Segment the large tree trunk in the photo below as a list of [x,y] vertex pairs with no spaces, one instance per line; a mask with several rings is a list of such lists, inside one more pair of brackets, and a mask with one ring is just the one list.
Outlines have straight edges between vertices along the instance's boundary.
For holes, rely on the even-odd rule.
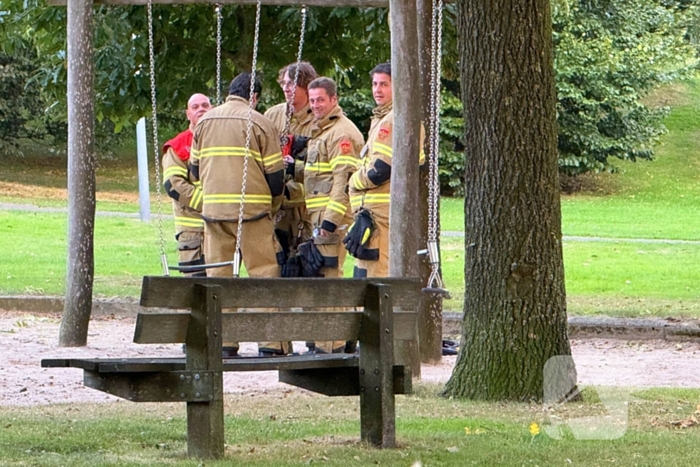
[[68,211],[69,229],[65,305],[59,335],[59,346],[84,346],[87,342],[88,326],[91,313],[93,290],[94,266],[95,173],[94,132],[94,105],[93,82],[94,78],[93,47],[93,0],[69,0],[68,5],[67,36],[68,48],[67,52],[68,74],[67,90],[68,104]]
[[550,357],[571,355],[567,331],[557,159],[557,142],[550,0],[460,0],[458,18],[461,60],[461,78],[466,126],[465,277],[466,284],[461,354],[443,393],[449,396],[497,400],[521,400],[542,399],[544,387],[553,384],[564,389],[562,394],[575,387],[576,371],[570,358],[559,359],[558,381],[543,379],[543,370]]

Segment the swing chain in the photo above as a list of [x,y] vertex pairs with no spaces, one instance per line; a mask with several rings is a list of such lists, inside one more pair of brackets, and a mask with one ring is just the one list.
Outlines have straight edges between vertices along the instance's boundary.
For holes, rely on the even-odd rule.
[[259,31],[261,12],[262,0],[257,0],[257,4],[252,62],[250,78],[249,101],[244,160],[241,188],[241,196],[239,204],[239,212],[236,239],[236,246],[234,255],[233,274],[234,277],[239,277],[240,272],[241,252],[240,248],[241,242],[242,228],[244,216],[244,206],[248,167],[248,163],[250,155],[250,148],[252,133],[252,120],[254,105],[254,96],[259,37]]
[[148,0],[147,8],[148,16],[148,31],[149,53],[150,77],[150,84],[152,111],[153,144],[154,148],[155,172],[155,180],[157,195],[157,206],[158,220],[159,242],[162,268],[164,276],[169,276],[169,271],[165,249],[165,241],[163,231],[162,211],[161,182],[161,176],[159,158],[158,130],[157,113],[156,84],[155,79],[155,60],[153,30],[152,0]]
[[291,121],[293,114],[296,109],[293,108],[299,76],[300,68],[304,43],[306,22],[307,18],[307,9],[306,5],[302,5],[300,15],[301,13],[301,25],[300,36],[297,54],[296,68],[295,71],[292,92],[290,102],[287,106],[285,125],[282,137],[283,138],[282,145],[284,146],[287,144],[290,131]]
[[427,250],[431,271],[428,281],[428,289],[444,289],[444,285],[439,271],[440,261],[438,246],[438,220],[439,198],[439,135],[440,113],[440,81],[442,38],[443,0],[433,0],[431,34],[430,115],[429,167],[428,236]]
[[215,8],[216,16],[216,101],[217,105],[221,105],[221,49],[222,37],[221,33],[222,29],[222,8],[220,4],[216,4]]

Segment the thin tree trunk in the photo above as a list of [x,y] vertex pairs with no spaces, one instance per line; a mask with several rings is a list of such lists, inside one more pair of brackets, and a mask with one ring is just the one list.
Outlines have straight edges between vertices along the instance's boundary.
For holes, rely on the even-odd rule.
[[550,357],[571,355],[567,333],[558,172],[551,14],[549,0],[460,0],[458,22],[461,59],[461,76],[466,128],[465,275],[466,283],[462,349],[453,373],[443,393],[450,396],[497,400],[541,400],[546,385],[574,389],[576,382],[575,368],[570,358],[561,359],[556,381],[544,380],[543,370]]
[[[419,203],[418,199],[420,136],[420,107],[413,105],[412,100],[421,92],[418,80],[418,62],[416,58],[418,51],[416,11],[416,3],[412,0],[390,0],[391,28],[391,49],[394,121],[390,216],[390,275],[398,277],[419,277],[417,253],[420,232],[419,219],[414,210]],[[407,342],[403,345],[395,348],[399,361],[409,362],[414,376],[420,377],[420,359],[418,346]]]
[[68,18],[67,23],[68,49],[67,53],[68,75],[67,89],[68,103],[68,213],[69,229],[65,305],[59,335],[59,346],[84,346],[87,342],[88,327],[92,304],[94,269],[95,170],[94,135],[94,101],[93,24],[93,0],[69,0],[68,5]]

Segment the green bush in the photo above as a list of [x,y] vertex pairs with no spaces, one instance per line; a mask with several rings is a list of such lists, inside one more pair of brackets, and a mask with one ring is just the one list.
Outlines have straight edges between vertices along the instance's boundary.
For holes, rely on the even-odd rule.
[[697,6],[687,1],[655,0],[560,0],[553,3],[553,37],[555,48],[556,84],[558,96],[559,154],[560,171],[567,175],[577,175],[586,172],[612,170],[611,157],[630,160],[653,158],[653,146],[665,129],[661,121],[667,109],[649,109],[640,100],[655,86],[689,75],[697,65],[696,52],[686,34],[690,18],[697,14]]
[[35,70],[31,57],[24,55],[10,55],[0,52],[0,153],[8,155],[17,155],[21,154],[16,140],[23,138],[41,138],[47,133],[42,120],[43,104],[38,86],[30,79]]

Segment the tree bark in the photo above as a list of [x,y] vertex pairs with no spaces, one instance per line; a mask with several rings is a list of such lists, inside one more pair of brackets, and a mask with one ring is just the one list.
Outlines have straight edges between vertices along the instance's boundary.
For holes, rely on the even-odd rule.
[[[431,44],[432,18],[432,0],[416,0],[417,7],[418,37],[421,95],[422,120],[426,131],[426,147],[428,147],[431,135],[429,121],[430,110]],[[422,363],[435,364],[440,362],[442,355],[442,297],[432,294],[425,294],[420,304],[419,313],[419,350]],[[428,195],[429,171],[427,167],[420,171],[420,228],[420,247],[424,249],[428,241]],[[423,283],[427,284],[431,269],[427,254],[420,258],[419,271]],[[426,150],[426,157],[430,153]],[[439,231],[439,219],[437,230]]]
[[92,304],[94,269],[95,174],[94,131],[94,88],[93,31],[93,0],[70,0],[68,4],[67,29],[68,46],[67,51],[68,78],[67,83],[68,109],[68,253],[65,304],[59,334],[59,346],[84,346],[87,342],[88,327]]
[[576,387],[576,370],[570,358],[564,358],[565,365],[560,367],[555,381],[543,377],[544,366],[551,357],[571,355],[566,324],[566,309],[561,234],[561,220],[557,164],[557,142],[550,0],[460,0],[458,7],[458,20],[461,79],[466,125],[465,277],[466,283],[462,345],[456,366],[443,394],[448,396],[495,400],[541,400],[546,387],[553,384],[567,391]]

